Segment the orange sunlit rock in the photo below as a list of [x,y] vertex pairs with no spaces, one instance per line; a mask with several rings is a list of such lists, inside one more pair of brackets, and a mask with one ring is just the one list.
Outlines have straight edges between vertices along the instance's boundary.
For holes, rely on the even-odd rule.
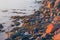
[[59,0],[56,0],[54,7],[56,7],[58,4]]
[[54,35],[53,40],[60,40],[60,33],[56,35]]
[[47,4],[48,9],[49,8],[51,7],[50,2],[47,3]]
[[[52,23],[48,25],[47,28],[46,33],[50,33],[54,27],[54,25]],[[60,16],[56,16],[53,20],[56,21],[60,20]]]
[[56,21],[60,20],[60,16],[57,16],[52,20]]
[[46,33],[49,34],[52,30],[54,26],[52,25],[54,24],[49,24],[47,27]]

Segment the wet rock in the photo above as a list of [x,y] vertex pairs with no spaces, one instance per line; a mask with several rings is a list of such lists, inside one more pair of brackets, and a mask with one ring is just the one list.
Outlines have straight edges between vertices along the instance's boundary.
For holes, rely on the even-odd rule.
[[24,38],[21,39],[23,40],[29,40],[29,38],[28,37],[24,37]]
[[6,38],[8,39],[4,39],[7,40],[13,40],[10,38]]
[[0,30],[1,32],[5,32],[5,30]]
[[0,30],[3,29],[3,26],[4,25],[0,24]]
[[15,25],[18,26],[20,25],[20,22],[15,22]]
[[11,16],[12,19],[20,18],[20,16]]
[[16,25],[11,25],[11,27],[14,27]]

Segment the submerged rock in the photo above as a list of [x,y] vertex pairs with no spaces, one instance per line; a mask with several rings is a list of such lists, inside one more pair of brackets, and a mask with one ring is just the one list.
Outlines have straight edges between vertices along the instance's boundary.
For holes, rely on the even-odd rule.
[[8,12],[8,10],[2,10],[2,12]]

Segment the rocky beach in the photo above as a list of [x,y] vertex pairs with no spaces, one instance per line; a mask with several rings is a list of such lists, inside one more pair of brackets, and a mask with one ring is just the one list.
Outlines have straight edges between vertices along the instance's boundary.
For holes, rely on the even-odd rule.
[[[60,3],[59,5],[60,1],[58,0],[59,1],[55,0],[50,0],[38,1],[34,0],[36,1],[33,0],[33,1],[28,0],[30,1],[27,0],[25,1],[24,2],[24,3],[23,9],[16,9],[2,10],[0,12],[0,16],[1,14],[0,19],[0,27],[1,25],[0,30],[1,33],[0,34],[0,39],[3,40],[60,40],[60,5],[59,7]],[[27,3],[29,4],[24,4],[26,3]]]

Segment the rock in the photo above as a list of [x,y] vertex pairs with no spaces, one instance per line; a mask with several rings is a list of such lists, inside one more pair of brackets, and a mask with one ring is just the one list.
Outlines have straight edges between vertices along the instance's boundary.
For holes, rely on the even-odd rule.
[[16,25],[11,25],[11,27],[14,27]]
[[11,16],[12,19],[20,18],[20,16]]
[[24,38],[21,39],[23,40],[29,40],[29,38],[28,37],[24,37]]
[[7,40],[13,40],[10,38],[6,38],[8,39],[4,39]]
[[4,25],[0,24],[0,30],[3,29],[3,26]]
[[60,33],[56,35],[54,35],[53,40],[60,40]]
[[18,26],[20,25],[20,22],[15,22],[15,25]]
[[5,32],[5,30],[1,30],[1,32]]

